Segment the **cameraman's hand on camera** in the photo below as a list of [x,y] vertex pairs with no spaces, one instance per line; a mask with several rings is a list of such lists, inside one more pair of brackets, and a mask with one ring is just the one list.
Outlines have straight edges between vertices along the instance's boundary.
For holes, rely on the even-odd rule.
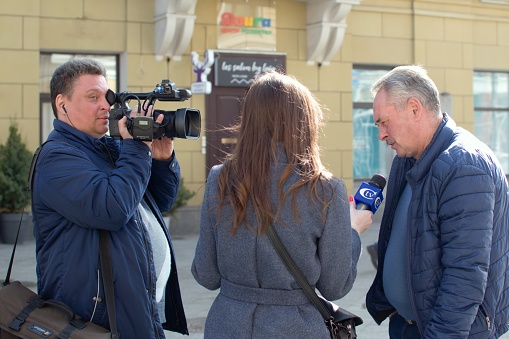
[[[146,145],[150,147],[152,152],[152,158],[158,160],[168,160],[171,158],[173,151],[173,140],[166,137],[161,138],[150,141],[143,141]],[[127,117],[123,116],[118,123],[119,128],[119,132],[123,139],[133,139],[127,128]],[[153,105],[150,105],[146,111],[143,109],[141,114],[148,116],[153,116]],[[164,117],[161,113],[154,122],[161,124],[163,121]],[[137,107],[131,111],[131,118],[137,115],[140,107]]]
[[[173,140],[170,138],[164,136],[158,139],[154,139],[152,143],[152,158],[156,160],[168,160],[171,158],[173,151]],[[158,118],[159,121],[159,119],[162,115],[161,114]]]
[[364,233],[369,227],[372,223],[372,219],[373,213],[369,210],[356,210],[355,202],[352,196],[350,196],[350,210],[351,224],[352,228],[356,230],[360,234]]
[[[124,116],[119,120],[118,119],[118,124],[119,132],[123,140],[124,139],[133,139],[132,135],[129,132],[127,126],[127,118],[128,117]],[[139,106],[132,110],[129,117],[133,118],[139,115],[150,116],[154,115],[153,114],[153,107],[151,104],[146,111],[142,110],[141,114],[139,114],[140,109]],[[146,144],[150,147],[151,147],[152,141],[142,141]],[[159,123],[163,121],[159,121],[158,121]],[[158,119],[159,120],[159,116]]]
[[118,120],[118,127],[119,131],[118,131],[122,138],[123,139],[131,139],[133,138],[129,132],[128,133],[127,122],[127,118],[128,117],[124,116],[122,118]]
[[[149,141],[143,141],[146,145],[150,147],[152,151],[152,155],[153,159],[160,160],[168,160],[171,158],[173,151],[173,140],[169,138],[163,137],[162,139]],[[123,116],[118,122],[119,132],[123,139],[132,139],[133,137],[129,132],[127,126],[127,117]],[[148,116],[153,116],[153,107],[151,104],[146,111],[143,109],[141,114]],[[163,122],[164,116],[160,114],[154,122],[161,124]],[[135,117],[139,111],[139,107],[136,108],[131,111],[131,117]]]

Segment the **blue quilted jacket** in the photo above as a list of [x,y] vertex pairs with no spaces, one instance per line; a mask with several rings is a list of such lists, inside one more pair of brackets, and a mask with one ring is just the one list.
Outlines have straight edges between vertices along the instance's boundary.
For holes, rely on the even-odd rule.
[[155,272],[152,258],[150,240],[137,210],[140,201],[143,197],[163,226],[160,210],[167,210],[175,200],[179,183],[180,170],[176,159],[168,161],[152,161],[149,148],[143,143],[133,140],[124,140],[121,148],[119,142],[107,137],[96,139],[55,119],[54,128],[42,149],[36,167],[33,185],[32,205],[37,264],[38,291],[44,298],[61,300],[70,306],[75,313],[104,327],[109,327],[108,316],[104,297],[99,257],[99,229],[108,230],[115,292],[115,301],[118,329],[122,338],[165,338],[163,328],[184,333],[188,332],[179,287],[175,260],[168,229],[163,227],[171,249],[171,274],[165,290],[165,309],[166,323],[160,323],[155,302]]
[[412,198],[408,212],[407,261],[409,275],[407,280],[412,296],[411,302],[422,338],[497,338],[509,329],[509,195],[507,179],[492,151],[467,131],[457,127],[451,118],[446,115],[430,143],[419,160],[395,157],[389,178],[386,203],[379,236],[379,268],[366,299],[368,311],[379,325],[394,309],[385,298],[383,282],[384,257],[398,200],[408,181],[412,191]]

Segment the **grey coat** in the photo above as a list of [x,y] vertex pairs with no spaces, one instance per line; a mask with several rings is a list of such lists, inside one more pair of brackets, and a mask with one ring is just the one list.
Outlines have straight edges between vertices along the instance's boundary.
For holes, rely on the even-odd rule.
[[[223,207],[219,221],[216,206],[217,179],[222,166],[212,167],[209,174],[201,211],[200,234],[192,267],[192,273],[197,282],[206,288],[212,290],[221,289],[209,311],[205,326],[205,338],[318,338],[330,338],[322,317],[314,307],[281,261],[266,234],[257,236],[242,225],[233,237],[229,233],[232,226],[233,214],[230,206]],[[310,283],[316,287],[324,297],[330,300],[338,300],[349,292],[355,280],[357,271],[356,267],[360,255],[361,245],[358,233],[351,228],[348,198],[343,182],[335,177],[332,182],[334,189],[334,199],[327,211],[325,223],[321,222],[321,204],[309,201],[306,187],[297,194],[297,208],[301,223],[294,221],[290,198],[284,204],[276,230],[283,243]],[[271,201],[277,207],[277,181],[287,161],[285,156],[280,156],[279,165],[274,167],[270,192]],[[246,214],[248,222],[257,226],[251,204]],[[295,173],[285,185],[286,190],[299,178]]]

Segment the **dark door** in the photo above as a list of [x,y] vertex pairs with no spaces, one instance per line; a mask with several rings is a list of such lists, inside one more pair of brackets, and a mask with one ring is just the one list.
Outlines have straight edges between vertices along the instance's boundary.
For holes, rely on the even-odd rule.
[[222,163],[226,155],[230,153],[236,142],[232,132],[227,129],[239,122],[240,103],[247,88],[231,87],[215,87],[212,92],[207,98],[206,137],[207,145],[206,152],[206,162],[207,174],[212,166]]
[[233,133],[228,129],[238,123],[242,99],[249,85],[257,74],[270,68],[284,71],[286,67],[286,56],[284,55],[226,53],[216,52],[214,65],[208,79],[213,83],[212,92],[206,96],[206,176],[212,166],[222,163],[224,159],[232,150],[236,143]]

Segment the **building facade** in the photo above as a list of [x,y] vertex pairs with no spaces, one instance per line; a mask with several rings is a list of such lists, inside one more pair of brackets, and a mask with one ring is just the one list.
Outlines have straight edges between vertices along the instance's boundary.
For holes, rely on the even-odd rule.
[[4,104],[0,114],[0,144],[6,141],[9,123],[15,119],[30,149],[35,150],[50,132],[53,117],[49,103],[49,78],[56,67],[70,58],[85,55],[97,58],[107,66],[110,85],[116,92],[125,91],[148,93],[163,80],[171,80],[177,88],[194,89],[192,97],[185,101],[155,103],[157,108],[173,112],[185,107],[201,111],[201,134],[198,140],[176,139],[175,146],[186,186],[197,193],[189,204],[197,208],[201,202],[207,172],[236,141],[221,128],[235,122],[239,102],[251,78],[265,68],[281,68],[307,85],[327,109],[321,144],[324,162],[336,176],[344,178],[352,194],[357,181],[367,180],[375,173],[386,175],[393,153],[376,138],[377,131],[373,123],[369,87],[376,78],[397,65],[420,64],[425,66],[441,92],[443,108],[463,127],[473,132],[494,149],[508,175],[509,169],[509,1],[455,0],[145,0],[0,0],[0,101]]

